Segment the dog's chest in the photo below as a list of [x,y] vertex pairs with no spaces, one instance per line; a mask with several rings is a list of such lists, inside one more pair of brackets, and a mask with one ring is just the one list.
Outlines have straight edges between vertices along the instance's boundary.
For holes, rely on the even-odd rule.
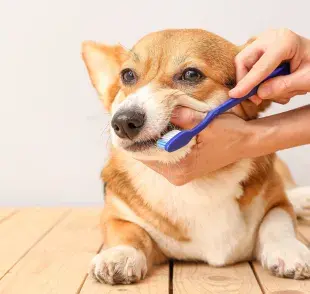
[[189,241],[180,241],[168,236],[141,219],[132,220],[144,228],[152,237],[167,256],[179,259],[194,259],[203,260],[214,265],[221,265],[240,260],[250,257],[254,244],[255,236],[254,232],[263,211],[259,203],[255,203],[245,211],[241,210],[237,200],[243,193],[239,183],[246,174],[244,166],[235,169],[232,173],[224,174],[217,178],[201,180],[179,187],[175,187],[162,177],[149,169],[143,167],[139,164],[131,168],[131,174],[140,176],[133,178],[133,183],[144,199],[154,210],[158,211],[173,223],[181,223],[185,229]]

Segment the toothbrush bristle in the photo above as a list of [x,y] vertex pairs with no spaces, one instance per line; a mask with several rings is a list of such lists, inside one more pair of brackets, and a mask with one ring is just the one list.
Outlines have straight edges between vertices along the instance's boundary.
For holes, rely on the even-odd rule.
[[172,131],[171,131],[166,134],[157,141],[157,146],[162,149],[165,149],[166,144],[170,141],[169,140],[182,131],[177,130],[174,130]]

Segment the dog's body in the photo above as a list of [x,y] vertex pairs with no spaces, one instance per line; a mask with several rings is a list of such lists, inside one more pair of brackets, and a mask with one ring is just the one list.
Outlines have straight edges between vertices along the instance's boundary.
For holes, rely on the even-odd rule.
[[[143,278],[152,265],[173,258],[183,260],[200,260],[216,266],[220,266],[256,258],[275,275],[302,279],[309,277],[310,253],[306,246],[296,239],[294,226],[295,218],[294,211],[286,195],[284,184],[290,185],[291,190],[295,185],[285,167],[274,154],[254,159],[245,159],[182,186],[175,187],[163,177],[141,163],[139,159],[157,160],[168,163],[177,162],[189,152],[195,141],[178,151],[171,154],[158,150],[155,146],[156,139],[171,129],[169,123],[172,111],[179,104],[206,112],[228,99],[228,90],[235,82],[234,59],[240,48],[217,36],[201,30],[169,30],[151,34],[144,38],[129,52],[118,46],[110,47],[88,42],[83,45],[83,56],[93,83],[105,105],[112,113],[112,139],[113,147],[110,160],[102,174],[106,187],[105,205],[101,223],[104,237],[104,250],[94,258],[92,272],[95,278],[106,283],[130,283]],[[233,109],[233,113],[246,120],[256,118],[260,109],[248,100]],[[299,193],[292,193],[295,199]],[[302,194],[308,196],[307,191]]]
[[[259,196],[241,211],[240,206],[244,205],[238,200],[242,197],[243,190],[240,184],[247,176],[251,167],[251,162],[246,160],[212,177],[194,181],[183,186],[176,187],[161,176],[141,163],[125,157],[121,163],[127,169],[130,180],[126,185],[132,185],[134,190],[140,192],[141,197],[152,209],[148,215],[135,210],[126,199],[119,199],[118,194],[109,191],[108,196],[112,204],[119,212],[119,216],[128,221],[137,224],[145,230],[157,244],[166,257],[184,260],[188,259],[201,260],[217,266],[223,265],[252,258],[256,237],[255,233],[265,213],[265,205]],[[162,230],[162,223],[157,224],[158,218],[154,213],[158,213],[167,223],[167,229]],[[264,194],[263,188],[258,194]],[[132,197],[139,197],[137,194]]]

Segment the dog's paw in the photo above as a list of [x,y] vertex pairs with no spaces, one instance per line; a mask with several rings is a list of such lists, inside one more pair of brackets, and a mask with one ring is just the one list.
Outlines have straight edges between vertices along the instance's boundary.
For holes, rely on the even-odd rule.
[[263,267],[268,269],[274,276],[296,279],[303,279],[310,278],[310,251],[304,244],[299,241],[295,239],[289,239],[280,242],[266,245],[263,246],[263,250],[261,260]]
[[295,212],[297,216],[301,218],[310,217],[310,187],[297,187],[286,191],[289,199],[293,206]]
[[130,284],[138,281],[144,278],[147,272],[147,263],[146,259],[145,254],[141,251],[129,246],[117,246],[104,250],[94,257],[92,261],[90,272],[93,277],[99,282],[113,285],[116,284]]

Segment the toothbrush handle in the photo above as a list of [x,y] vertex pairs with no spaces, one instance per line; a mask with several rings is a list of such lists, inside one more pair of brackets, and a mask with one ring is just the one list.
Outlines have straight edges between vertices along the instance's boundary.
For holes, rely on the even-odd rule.
[[223,113],[244,101],[245,100],[256,94],[259,87],[262,83],[272,78],[279,76],[285,75],[289,75],[290,73],[290,64],[288,63],[283,63],[278,67],[266,78],[249,92],[248,94],[241,98],[231,98],[213,110],[209,112],[202,122],[196,126],[196,127],[191,130],[193,136],[198,134],[200,132],[217,116]]
[[258,89],[261,84],[270,79],[279,76],[285,75],[289,75],[290,73],[290,64],[288,63],[283,63],[278,67],[266,78],[249,92],[249,93],[241,98],[231,98],[214,110],[218,110],[218,114],[225,112],[233,107],[237,105],[256,94]]

